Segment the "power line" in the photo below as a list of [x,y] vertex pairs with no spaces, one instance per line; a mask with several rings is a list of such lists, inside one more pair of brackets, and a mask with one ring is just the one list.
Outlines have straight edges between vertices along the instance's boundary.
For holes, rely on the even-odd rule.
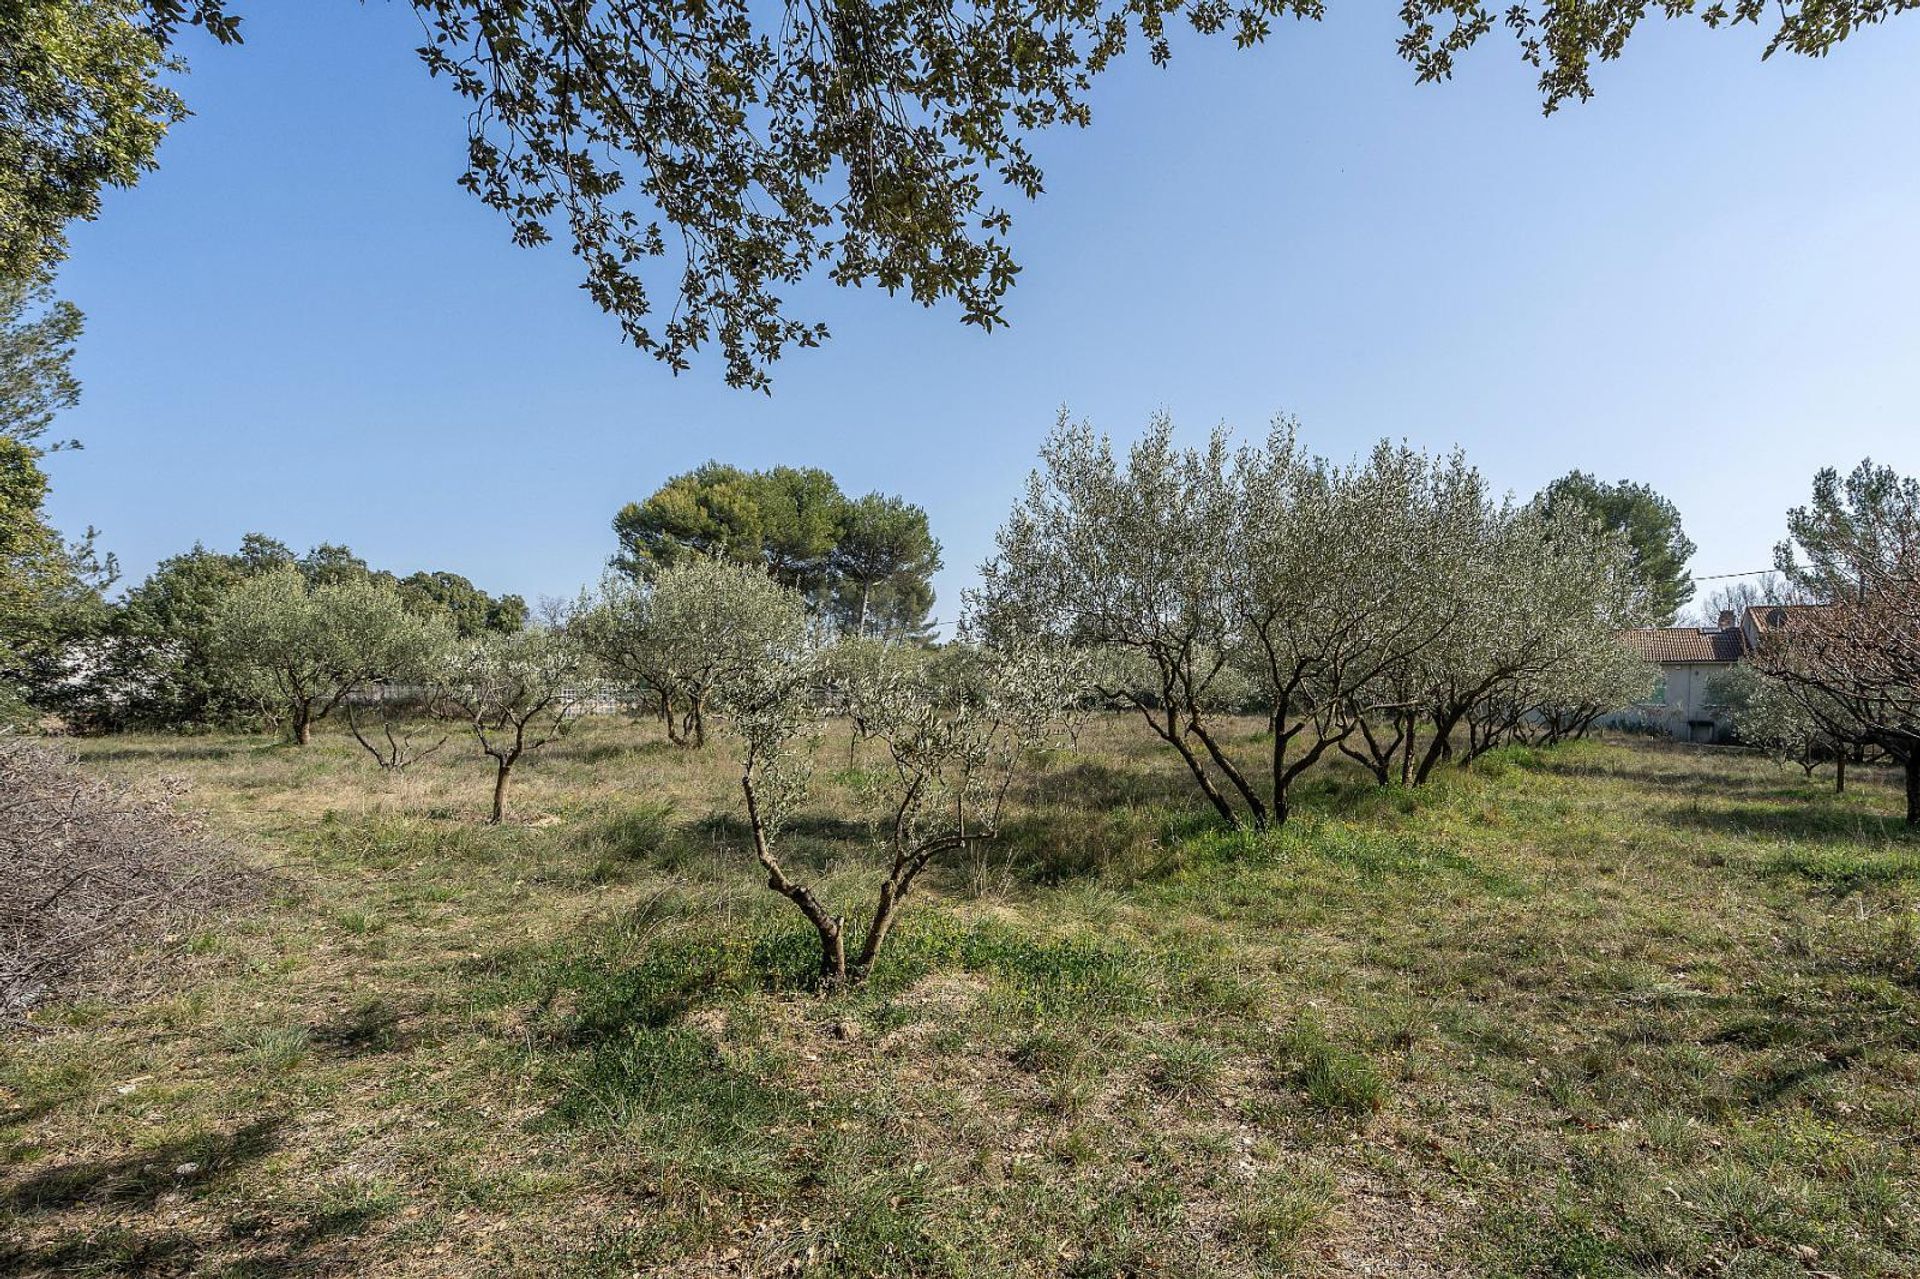
[[1754,576],[1762,576],[1772,574],[1778,570],[1770,569],[1712,574],[1697,574],[1691,575],[1694,581],[1703,581]]

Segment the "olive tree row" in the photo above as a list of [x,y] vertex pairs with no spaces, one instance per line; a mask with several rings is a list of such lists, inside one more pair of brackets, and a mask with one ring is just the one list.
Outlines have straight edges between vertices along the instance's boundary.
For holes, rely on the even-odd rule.
[[[1332,750],[1344,750],[1385,780],[1424,781],[1441,759],[1476,752],[1547,721],[1562,735],[1580,730],[1639,677],[1615,637],[1645,606],[1623,541],[1588,522],[1492,498],[1484,479],[1457,454],[1439,458],[1384,441],[1356,463],[1339,465],[1306,453],[1293,421],[1280,420],[1261,443],[1236,448],[1221,430],[1199,448],[1181,448],[1163,416],[1120,458],[1110,440],[1062,417],[1000,538],[973,604],[993,634],[1034,636],[1103,653],[1095,685],[1110,700],[1134,711],[1181,759],[1197,786],[1222,819],[1258,828],[1286,821],[1294,781]],[[1229,747],[1223,714],[1250,703],[1266,711],[1271,737],[1262,777]]]
[[358,577],[318,586],[292,567],[268,570],[234,587],[220,603],[214,620],[210,657],[220,679],[270,721],[284,724],[292,743],[304,746],[310,741],[313,724],[328,717],[354,693],[378,681],[405,678],[424,669],[451,641],[452,629],[440,619],[408,611],[394,586]]
[[1538,506],[1516,507],[1482,499],[1473,535],[1448,546],[1433,565],[1434,587],[1455,611],[1453,621],[1431,646],[1410,657],[1410,682],[1416,693],[1416,713],[1407,724],[1410,747],[1421,728],[1429,732],[1412,779],[1422,783],[1443,758],[1471,759],[1508,740],[1536,735],[1548,740],[1584,731],[1600,713],[1635,701],[1652,690],[1654,669],[1627,651],[1618,633],[1646,616],[1643,588],[1623,540],[1577,516],[1552,518]]
[[319,585],[290,567],[247,579],[230,592],[216,614],[212,652],[221,681],[259,707],[265,719],[285,725],[292,743],[307,745],[314,725],[344,706],[350,733],[383,769],[398,771],[442,748],[446,732],[426,746],[418,735],[422,720],[463,727],[494,765],[490,822],[501,822],[514,765],[564,732],[578,697],[585,661],[575,638],[558,629],[538,628],[460,636],[447,619],[406,608],[397,586],[359,576]]
[[1654,666],[1614,636],[1591,633],[1567,637],[1571,641],[1545,669],[1518,679],[1497,690],[1469,720],[1473,755],[1510,740],[1548,746],[1584,737],[1603,715],[1648,698],[1658,678]]

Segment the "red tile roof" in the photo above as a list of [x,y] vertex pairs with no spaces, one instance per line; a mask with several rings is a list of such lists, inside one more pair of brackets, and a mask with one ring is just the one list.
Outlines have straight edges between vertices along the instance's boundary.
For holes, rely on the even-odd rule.
[[1823,604],[1770,604],[1749,607],[1745,614],[1752,622],[1756,633],[1762,633],[1787,624],[1796,616],[1804,617],[1829,607]]
[[1738,628],[1719,629],[1715,628],[1678,627],[1640,629],[1624,632],[1622,638],[1647,661],[1665,664],[1698,663],[1731,663],[1745,655],[1744,633]]

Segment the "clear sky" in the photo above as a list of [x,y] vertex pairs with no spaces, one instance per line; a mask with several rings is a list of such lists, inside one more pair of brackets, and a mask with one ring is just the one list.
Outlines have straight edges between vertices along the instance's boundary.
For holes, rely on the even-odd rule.
[[190,119],[173,131],[155,173],[77,233],[60,286],[89,316],[79,362],[86,398],[63,426],[87,447],[52,459],[55,522],[71,532],[92,522],[133,578],[197,540],[226,549],[255,529],[295,545],[344,540],[380,568],[457,570],[490,589],[565,596],[600,573],[616,508],[702,460],[825,466],[853,493],[879,488],[924,504],[947,551],[937,615],[950,618],[1061,406],[1124,438],[1164,407],[1196,438],[1219,421],[1257,432],[1276,411],[1297,413],[1315,450],[1343,458],[1388,435],[1438,449],[1459,443],[1496,484],[1527,495],[1571,467],[1650,482],[1680,505],[1703,573],[1760,568],[1816,467],[1874,458],[1920,473],[1920,18],[1865,31],[1824,61],[1758,60],[1759,38],[1650,19],[1622,62],[1601,68],[1598,98],[1543,120],[1530,73],[1500,40],[1473,54],[1450,85],[1418,86],[1395,55],[1392,5],[1278,31],[1262,50],[1186,38],[1166,71],[1136,58],[1100,84],[1093,128],[1047,136],[1048,195],[1014,211],[1023,272],[1008,309],[1013,327],[982,336],[947,310],[821,284],[797,295],[833,326],[833,340],[780,363],[772,397],[727,389],[711,362],[678,377],[627,346],[581,292],[566,251],[513,249],[498,218],[455,187],[465,141],[462,106],[417,64],[418,26],[403,3],[244,4],[246,45],[226,50],[188,39]]

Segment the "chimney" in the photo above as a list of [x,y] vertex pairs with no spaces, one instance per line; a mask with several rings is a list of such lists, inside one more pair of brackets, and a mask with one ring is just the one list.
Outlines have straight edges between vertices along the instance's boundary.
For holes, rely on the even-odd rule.
[[1722,630],[1732,629],[1735,624],[1735,613],[1730,610],[1721,610],[1718,617],[1718,627]]

